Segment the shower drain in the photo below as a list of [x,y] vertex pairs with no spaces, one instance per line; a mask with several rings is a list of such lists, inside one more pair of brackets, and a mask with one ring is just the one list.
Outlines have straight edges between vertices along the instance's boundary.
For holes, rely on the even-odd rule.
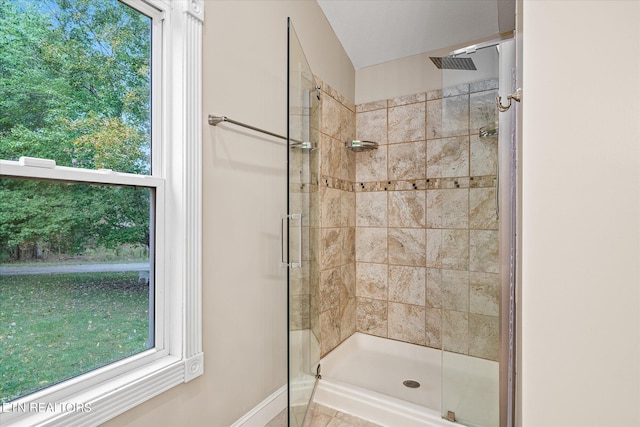
[[414,380],[405,380],[404,382],[403,380],[403,385],[409,388],[418,388],[420,387],[420,383]]

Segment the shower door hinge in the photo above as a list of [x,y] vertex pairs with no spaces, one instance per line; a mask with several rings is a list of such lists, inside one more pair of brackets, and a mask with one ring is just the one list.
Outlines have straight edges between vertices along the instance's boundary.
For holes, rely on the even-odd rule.
[[508,95],[507,97],[508,103],[506,106],[502,105],[502,97],[500,96],[499,95],[496,99],[497,107],[500,112],[505,112],[509,110],[514,99],[517,102],[521,102],[522,96],[522,91],[519,87],[514,93]]
[[315,87],[316,91],[316,96],[319,101],[321,98],[321,87],[319,86],[317,86]]
[[321,366],[322,365],[318,364],[316,369],[316,373],[315,378],[318,380],[322,379],[321,372]]

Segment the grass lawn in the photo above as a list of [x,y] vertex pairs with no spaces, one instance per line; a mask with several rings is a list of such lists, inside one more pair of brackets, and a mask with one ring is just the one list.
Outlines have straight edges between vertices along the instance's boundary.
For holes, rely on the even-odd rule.
[[148,349],[149,305],[148,285],[139,283],[138,272],[120,272],[116,273],[94,273],[0,276],[0,403],[8,401]]

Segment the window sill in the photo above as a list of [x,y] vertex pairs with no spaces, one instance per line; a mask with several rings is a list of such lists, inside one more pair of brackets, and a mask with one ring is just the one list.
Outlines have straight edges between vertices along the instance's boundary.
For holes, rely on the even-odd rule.
[[98,425],[182,383],[187,382],[203,373],[203,354],[201,353],[187,359],[181,359],[174,356],[166,356],[145,366],[92,387],[81,393],[69,397],[59,402],[49,402],[27,403],[22,406],[10,403],[5,404],[0,415],[0,425],[9,427],[36,426],[63,426],[68,427],[77,426]]

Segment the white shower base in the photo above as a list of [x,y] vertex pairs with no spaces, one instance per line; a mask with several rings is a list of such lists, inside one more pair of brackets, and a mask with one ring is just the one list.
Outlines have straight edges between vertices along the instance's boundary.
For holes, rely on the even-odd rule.
[[[459,422],[472,426],[497,427],[499,423],[498,414],[498,363],[448,352],[443,353],[439,350],[359,333],[355,333],[321,360],[322,379],[318,384],[314,397],[314,402],[390,427],[449,427],[459,425],[443,419],[440,412],[442,404],[442,358],[445,357],[445,387],[447,410],[454,410]],[[404,380],[416,380],[422,385],[414,389],[406,387],[402,384]]]

